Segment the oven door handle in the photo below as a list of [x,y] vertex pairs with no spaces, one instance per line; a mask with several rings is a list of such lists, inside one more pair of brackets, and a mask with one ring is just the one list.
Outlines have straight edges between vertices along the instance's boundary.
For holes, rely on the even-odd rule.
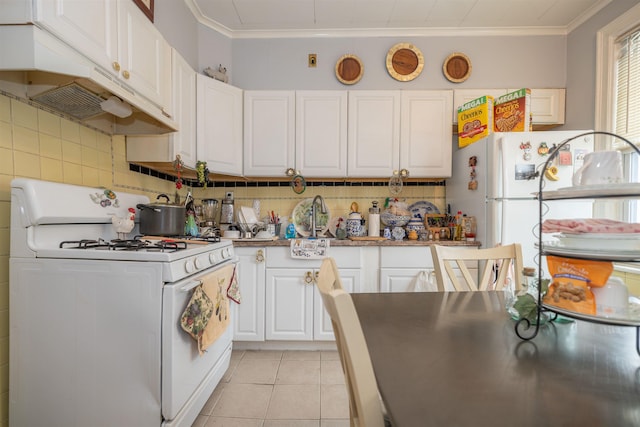
[[199,280],[195,280],[195,281],[188,282],[188,283],[184,285],[181,289],[182,292],[188,292],[195,288],[196,287],[202,284],[203,282]]

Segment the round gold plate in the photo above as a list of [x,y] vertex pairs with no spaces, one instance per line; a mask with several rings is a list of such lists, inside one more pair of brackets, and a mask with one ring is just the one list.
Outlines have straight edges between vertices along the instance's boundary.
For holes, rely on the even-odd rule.
[[468,79],[471,74],[472,67],[470,59],[464,53],[455,52],[447,57],[443,64],[443,73],[448,80],[455,83],[463,82]]
[[341,57],[337,62],[335,68],[336,77],[341,83],[349,85],[357,83],[362,78],[364,71],[364,67],[360,59],[356,55],[346,54]]
[[399,81],[409,81],[415,79],[422,71],[424,67],[424,58],[420,50],[412,44],[408,43],[398,43],[389,50],[386,59],[386,66],[389,73],[393,78]]

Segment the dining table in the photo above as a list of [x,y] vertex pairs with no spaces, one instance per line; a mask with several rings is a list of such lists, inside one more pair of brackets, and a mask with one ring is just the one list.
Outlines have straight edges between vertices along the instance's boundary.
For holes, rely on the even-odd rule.
[[541,324],[535,338],[522,340],[515,333],[515,322],[505,309],[507,296],[503,291],[467,292],[353,293],[352,297],[366,341],[381,397],[392,425],[396,427],[530,426],[607,427],[640,426],[640,356],[636,347],[636,328],[559,317]]

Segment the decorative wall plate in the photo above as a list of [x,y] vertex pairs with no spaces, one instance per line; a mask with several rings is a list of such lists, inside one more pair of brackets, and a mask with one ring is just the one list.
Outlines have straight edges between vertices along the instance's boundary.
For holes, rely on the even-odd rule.
[[399,81],[409,81],[414,79],[422,72],[424,65],[424,58],[420,50],[412,44],[408,43],[398,43],[389,50],[386,59],[386,66],[389,73],[393,78]]
[[336,77],[341,83],[349,85],[357,83],[362,78],[364,71],[364,67],[361,60],[356,55],[346,54],[341,57],[337,62],[335,68]]
[[443,73],[448,80],[455,83],[460,83],[466,81],[471,74],[472,67],[470,59],[465,54],[458,52],[454,52],[446,58],[443,64]]

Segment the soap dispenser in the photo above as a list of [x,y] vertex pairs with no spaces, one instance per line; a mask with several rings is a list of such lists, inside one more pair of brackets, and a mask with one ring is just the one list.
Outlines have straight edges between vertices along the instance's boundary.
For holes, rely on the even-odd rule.
[[368,232],[368,236],[373,237],[380,237],[380,209],[377,201],[372,201],[372,207],[369,208],[369,212],[368,221],[369,225]]

